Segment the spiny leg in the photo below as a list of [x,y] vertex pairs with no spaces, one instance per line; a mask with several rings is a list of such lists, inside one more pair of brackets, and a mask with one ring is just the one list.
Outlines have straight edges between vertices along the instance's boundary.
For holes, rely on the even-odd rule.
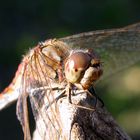
[[72,104],[71,95],[71,90],[72,92],[71,87],[72,86],[71,83],[68,83],[67,88],[66,86],[66,90],[68,101],[71,105]]
[[98,99],[101,103],[102,104],[101,107],[104,107],[104,103],[102,99],[97,95],[95,90],[93,86],[92,86],[87,90],[93,95],[91,96],[95,96],[96,100],[95,101],[95,109],[96,107]]
[[71,98],[73,92],[72,88],[71,90],[72,85],[73,84],[69,83],[66,88],[66,92],[68,100],[68,104],[69,103],[74,106],[80,108],[92,111],[96,110],[93,108],[87,107],[80,105],[79,105],[72,103],[72,99]]
[[47,105],[46,105],[45,109],[47,109],[55,102],[56,102],[61,98],[65,97],[66,95],[65,94],[66,90],[65,89],[63,90],[62,91],[59,96],[58,96],[51,102]]

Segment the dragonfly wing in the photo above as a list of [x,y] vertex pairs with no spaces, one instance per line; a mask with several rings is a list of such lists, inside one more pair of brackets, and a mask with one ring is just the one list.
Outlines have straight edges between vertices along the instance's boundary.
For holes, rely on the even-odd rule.
[[138,62],[140,62],[140,23],[137,24],[118,29],[106,30],[96,31],[84,33],[79,34],[63,38],[59,39],[67,43],[73,48],[93,49],[100,57],[103,62],[103,66],[104,72],[102,80],[103,79],[104,79],[111,76],[113,74]]
[[[30,96],[29,97],[32,109],[36,124],[36,128],[39,132],[43,140],[44,138],[44,134],[42,134],[42,129],[48,134],[46,139],[51,139],[55,134],[56,138],[60,137],[61,131],[62,126],[61,125],[58,117],[57,106],[55,100],[57,96],[56,94],[60,95],[59,94],[59,90],[58,89],[56,93],[54,90],[54,86],[55,87],[59,88],[61,86],[59,80],[58,71],[61,70],[63,71],[61,64],[63,63],[63,59],[65,59],[67,54],[65,50],[66,49],[65,44],[59,41],[55,41],[51,40],[53,41],[48,41],[44,42],[44,46],[38,46],[33,49],[24,59],[24,60],[26,64],[24,68],[24,71],[22,79],[21,88],[21,95],[18,100],[17,109],[17,114],[19,121],[20,121],[24,131],[25,137],[25,139],[29,137],[30,137],[28,117],[27,98],[28,94]],[[47,132],[45,131],[48,130]]]
[[[62,126],[61,121],[59,117],[58,105],[56,101],[55,100],[61,93],[62,90],[56,89],[58,90],[53,90],[53,85],[52,83],[52,88],[51,90],[49,86],[47,87],[42,87],[33,89],[30,95],[29,95],[30,97],[32,109],[34,116],[34,117],[36,124],[36,130],[39,134],[42,139],[49,140],[53,138],[54,139],[60,139],[61,135],[63,135],[61,131],[62,130]],[[53,103],[50,105],[51,101]]]

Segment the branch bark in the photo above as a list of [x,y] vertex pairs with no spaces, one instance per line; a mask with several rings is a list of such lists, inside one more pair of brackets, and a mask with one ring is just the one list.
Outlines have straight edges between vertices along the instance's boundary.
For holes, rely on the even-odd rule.
[[[46,124],[45,125],[43,120],[42,122],[42,117],[37,117],[36,115],[36,124],[37,128],[34,133],[33,140],[40,140],[44,139],[51,140],[55,140],[59,138],[55,135],[57,135],[55,131],[50,123],[50,118],[52,117],[49,117],[49,121],[46,120],[48,120],[48,116],[54,116],[54,112],[58,112],[55,114],[58,121],[61,122],[61,131],[59,127],[58,127],[55,119],[51,120],[55,126],[59,131],[61,133],[60,140],[130,140],[131,138],[124,132],[122,128],[119,127],[119,126],[105,107],[101,107],[101,102],[98,100],[96,107],[96,109],[92,111],[88,109],[84,109],[81,107],[93,108],[94,105],[95,107],[95,98],[85,91],[81,90],[77,90],[72,97],[72,100],[73,104],[70,104],[66,96],[60,99],[55,103],[54,104],[53,113],[52,115],[52,110],[48,110],[48,109],[44,112],[42,112],[49,115],[45,117],[44,116],[45,122],[46,123],[47,123],[47,131],[46,128]],[[40,94],[41,96],[43,91],[39,90]],[[49,132],[51,132],[53,136],[49,136]],[[41,131],[42,135],[39,135]],[[56,110],[55,106],[56,108],[57,106],[57,111]],[[54,91],[57,92],[58,94],[58,91]],[[36,94],[38,94],[37,91]],[[79,107],[76,106],[78,105]]]

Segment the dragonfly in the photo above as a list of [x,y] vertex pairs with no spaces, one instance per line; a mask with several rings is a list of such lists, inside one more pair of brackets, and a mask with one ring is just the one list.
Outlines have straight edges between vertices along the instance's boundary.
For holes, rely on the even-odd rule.
[[[30,140],[31,138],[28,117],[28,113],[27,98],[29,97],[31,102],[32,110],[34,115],[34,119],[38,122],[36,126],[40,136],[43,139],[51,139],[55,136],[56,137],[52,139],[60,140],[58,139],[67,139],[67,137],[63,136],[62,129],[62,123],[57,116],[59,112],[57,106],[57,102],[60,98],[67,97],[68,99],[68,103],[73,104],[71,98],[74,90],[84,90],[92,96],[89,89],[94,88],[95,82],[100,81],[123,69],[125,69],[140,61],[140,23],[131,25],[117,29],[111,29],[95,31],[88,32],[70,36],[58,39],[52,39],[41,42],[27,53],[23,58],[22,62],[19,66],[14,78],[10,85],[1,92],[0,97],[0,110],[4,109],[17,100],[17,116],[22,126],[24,133],[24,140]],[[42,134],[41,129],[45,128],[46,131]],[[44,137],[44,133],[47,133],[47,137]],[[82,107],[81,105],[76,107]],[[104,62],[102,65],[102,61]]]

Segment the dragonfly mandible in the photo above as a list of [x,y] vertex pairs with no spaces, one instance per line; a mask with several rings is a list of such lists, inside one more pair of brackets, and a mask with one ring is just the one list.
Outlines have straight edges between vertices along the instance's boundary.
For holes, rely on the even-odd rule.
[[[41,99],[44,98],[47,100],[48,104],[54,100],[61,95],[65,95],[61,93],[58,96],[58,91],[65,91],[65,89],[70,82],[73,85],[77,88],[88,89],[102,74],[101,61],[105,62],[103,68],[105,72],[102,77],[105,78],[116,72],[140,61],[140,23],[118,29],[105,30],[89,32],[71,36],[63,38],[56,40],[49,40],[40,43],[35,47],[29,51],[28,55],[25,55],[16,73],[15,77],[10,85],[4,90],[0,96],[0,110],[1,110],[9,105],[14,101],[18,99],[17,106],[17,115],[22,125],[25,136],[25,139],[31,139],[30,134],[28,119],[27,97],[29,96],[30,98],[34,114],[36,120],[36,112],[38,112],[38,117],[41,117],[44,124],[48,125],[52,125],[52,130],[48,130],[50,134],[49,133],[48,140],[56,132],[59,130],[58,134],[55,139],[60,139],[62,133],[61,124],[56,116],[55,107],[57,106],[54,104],[50,105],[49,109],[52,114],[43,113],[40,106],[44,103]],[[41,88],[47,92],[47,94],[42,93],[41,95],[36,94],[34,95],[30,94],[32,90],[41,90]],[[85,82],[85,80],[89,72],[85,72],[91,67],[95,69],[91,72],[93,72],[89,81]],[[84,58],[80,65],[76,58],[80,59]],[[95,55],[97,53],[101,57],[101,60]],[[56,120],[56,124],[52,124],[52,120]],[[93,52],[87,51],[89,49],[93,49]],[[47,116],[48,120],[44,120]],[[72,74],[69,75],[70,70]],[[68,90],[70,88],[68,85]],[[74,66],[79,65],[76,67]]]

